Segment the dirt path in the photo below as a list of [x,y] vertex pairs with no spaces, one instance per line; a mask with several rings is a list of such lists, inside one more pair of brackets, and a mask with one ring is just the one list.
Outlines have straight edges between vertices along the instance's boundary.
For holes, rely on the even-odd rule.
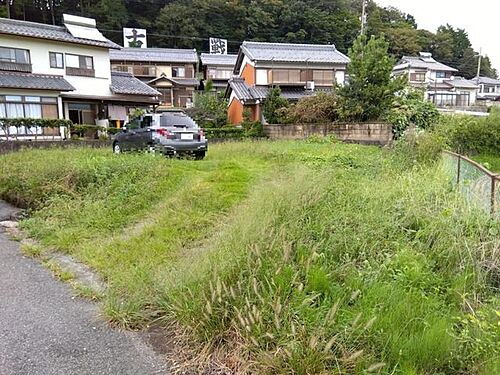
[[[20,243],[10,240],[0,225],[0,375],[63,374],[95,375],[106,374],[168,374],[167,366],[162,357],[154,352],[151,347],[142,340],[139,333],[118,331],[108,326],[99,316],[98,306],[86,300],[74,297],[70,286],[54,279],[48,270],[35,260],[23,256],[20,250]],[[16,211],[0,200],[0,221],[8,220]]]

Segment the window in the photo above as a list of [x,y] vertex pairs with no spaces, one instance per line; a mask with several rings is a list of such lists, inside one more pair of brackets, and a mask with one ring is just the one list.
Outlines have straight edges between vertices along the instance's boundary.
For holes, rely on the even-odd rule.
[[417,72],[415,73],[411,73],[410,76],[410,81],[417,82],[425,82],[426,77],[426,73],[424,72]]
[[[8,95],[4,96],[0,96],[0,118],[58,118],[58,113],[57,98],[51,97],[25,96]],[[24,135],[45,134],[49,129],[44,130],[39,127],[20,127],[18,128],[12,127],[8,129],[9,135]],[[0,136],[5,136],[5,131],[0,129]]]
[[94,77],[95,73],[93,63],[93,58],[90,56],[76,55],[70,54],[66,54],[66,74],[74,76],[81,76]]
[[329,85],[333,85],[334,77],[334,71],[332,70],[314,70],[313,73],[313,81],[317,84]]
[[30,55],[28,50],[22,49],[10,48],[4,47],[0,47],[0,61],[7,62],[25,64],[30,64]]
[[52,68],[56,68],[60,69],[64,68],[64,61],[63,54],[61,53],[53,52],[49,52],[50,67]]
[[267,85],[268,83],[268,73],[267,69],[257,69],[256,72],[256,84],[259,85]]
[[446,78],[446,72],[436,72],[436,78]]
[[172,70],[172,76],[175,77],[183,78],[186,76],[186,72],[185,67],[173,67]]
[[276,83],[300,83],[301,81],[301,71],[299,70],[274,69],[272,72],[273,82]]
[[71,54],[66,54],[66,63],[67,67],[72,68],[84,69],[91,70],[93,69],[93,58],[90,56],[75,55]]
[[228,79],[231,77],[232,71],[233,70],[223,69],[211,68],[207,70],[207,78],[212,79]]

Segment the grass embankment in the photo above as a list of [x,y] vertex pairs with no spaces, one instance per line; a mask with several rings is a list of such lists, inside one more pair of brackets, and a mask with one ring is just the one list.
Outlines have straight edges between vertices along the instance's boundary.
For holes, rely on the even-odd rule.
[[0,157],[0,195],[36,208],[22,226],[45,245],[67,252],[95,268],[110,285],[102,301],[106,316],[119,324],[138,326],[157,318],[178,323],[197,342],[219,348],[224,361],[235,371],[260,373],[333,374],[497,374],[500,366],[498,343],[500,339],[498,286],[500,282],[498,257],[500,224],[468,206],[451,190],[447,178],[438,166],[407,169],[396,159],[376,148],[326,143],[289,142],[216,144],[205,161],[166,160],[145,155],[112,156],[108,151],[84,150],[27,151]]

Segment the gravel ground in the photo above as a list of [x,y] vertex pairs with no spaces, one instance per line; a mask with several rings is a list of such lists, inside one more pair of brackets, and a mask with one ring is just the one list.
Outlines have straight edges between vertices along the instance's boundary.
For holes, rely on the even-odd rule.
[[[22,256],[19,243],[9,240],[3,228],[0,227],[0,375],[25,375],[38,374],[42,375],[99,374],[165,374],[169,373],[163,358],[144,342],[139,333],[118,331],[110,327],[99,316],[98,306],[86,300],[73,297],[70,286],[54,279],[49,272],[35,260]],[[0,218],[6,219],[11,214],[12,208],[0,201]]]

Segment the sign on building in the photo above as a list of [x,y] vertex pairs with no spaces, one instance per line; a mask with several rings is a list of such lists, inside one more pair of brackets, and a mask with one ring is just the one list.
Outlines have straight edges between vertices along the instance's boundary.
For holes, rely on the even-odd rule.
[[146,29],[127,28],[123,28],[124,47],[143,48],[147,48],[147,38]]
[[227,54],[227,41],[226,39],[214,38],[210,37],[209,41],[210,45],[210,53],[213,54]]

